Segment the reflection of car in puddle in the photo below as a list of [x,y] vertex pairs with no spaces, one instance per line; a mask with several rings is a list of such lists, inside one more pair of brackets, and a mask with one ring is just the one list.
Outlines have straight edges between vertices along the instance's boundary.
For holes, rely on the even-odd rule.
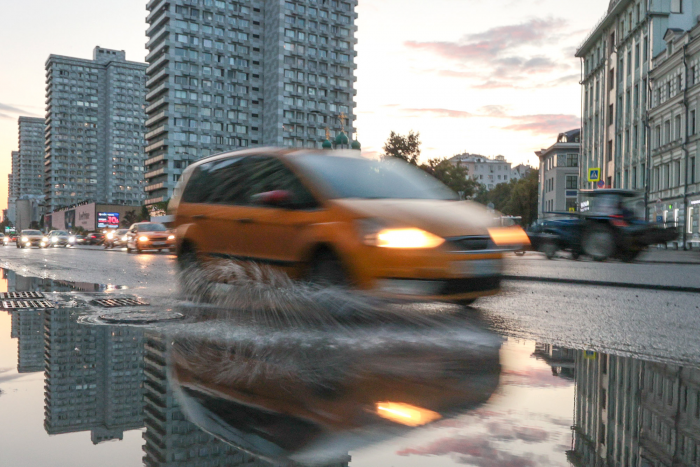
[[292,461],[315,464],[337,460],[351,450],[395,436],[404,435],[408,430],[461,414],[486,402],[497,388],[500,373],[499,352],[501,339],[483,330],[463,323],[425,327],[340,330],[336,332],[308,331],[274,332],[268,329],[247,329],[218,321],[188,325],[187,332],[174,338],[170,359],[172,380],[186,416],[201,428],[235,447],[274,462]]

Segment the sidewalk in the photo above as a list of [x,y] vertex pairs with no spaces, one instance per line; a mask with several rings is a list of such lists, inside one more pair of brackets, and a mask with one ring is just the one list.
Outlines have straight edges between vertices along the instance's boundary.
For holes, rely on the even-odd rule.
[[684,251],[681,249],[677,250],[671,249],[659,249],[653,247],[644,252],[638,257],[637,262],[660,263],[694,264],[700,264],[700,249],[696,249]]

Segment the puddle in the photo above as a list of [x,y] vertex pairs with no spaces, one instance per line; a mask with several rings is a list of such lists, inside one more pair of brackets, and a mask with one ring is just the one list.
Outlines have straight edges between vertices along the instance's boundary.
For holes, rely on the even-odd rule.
[[[157,320],[172,312],[185,318],[153,325],[144,312],[146,325],[130,326],[120,320],[120,309],[80,313],[76,304],[43,310],[0,311],[0,447],[4,465],[99,466],[209,465],[214,466],[252,465],[362,466],[596,466],[606,464],[628,466],[697,466],[700,452],[700,369],[504,338],[493,333],[475,317],[424,313],[419,319],[353,323],[345,320],[320,326],[296,321],[294,326],[275,325],[207,305],[157,303],[138,310],[155,310]],[[24,278],[7,271],[0,282],[0,292],[32,291],[90,297],[111,291],[41,279]],[[139,316],[131,310],[121,318]]]

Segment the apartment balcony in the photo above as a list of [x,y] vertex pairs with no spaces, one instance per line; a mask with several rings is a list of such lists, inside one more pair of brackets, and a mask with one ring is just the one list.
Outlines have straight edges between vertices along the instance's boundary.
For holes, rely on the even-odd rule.
[[146,186],[144,190],[144,191],[149,192],[155,191],[164,187],[164,182],[160,182],[155,184]]
[[165,14],[155,19],[151,25],[147,30],[146,35],[149,36],[152,32],[156,30],[160,27],[164,27],[165,23],[169,20],[169,16]]
[[168,70],[167,68],[163,68],[156,74],[149,79],[146,83],[147,88],[150,88],[154,86],[154,85],[168,76]]
[[162,56],[157,58],[155,61],[150,64],[146,70],[146,72],[147,76],[151,74],[152,72],[156,70],[162,65],[168,62],[169,62],[169,57],[167,54],[163,54]]
[[162,93],[166,92],[169,87],[169,82],[165,82],[163,83],[152,90],[146,95],[146,100],[147,102],[151,101],[162,94]]
[[148,153],[155,150],[159,149],[165,146],[166,146],[166,140],[163,140],[156,142],[145,148],[145,152]]
[[168,40],[164,40],[164,41],[156,46],[147,56],[145,60],[148,64],[152,59],[156,57],[162,52],[165,47],[169,45],[169,41]]
[[165,155],[163,154],[162,154],[146,160],[144,164],[145,166],[149,166],[159,162],[165,159]]
[[150,50],[151,47],[153,46],[159,41],[163,39],[169,35],[169,28],[162,28],[161,30],[157,32],[154,36],[150,38],[146,45],[146,48]]
[[165,173],[165,169],[164,168],[160,168],[160,169],[149,172],[146,173],[145,176],[146,179],[150,179],[162,174]]
[[162,125],[147,133],[146,132],[145,138],[147,141],[151,139],[168,131],[168,127],[167,123]]
[[168,111],[164,110],[154,115],[145,122],[145,126],[148,128],[162,120],[167,118],[169,116]]
[[166,100],[165,97],[161,97],[146,108],[146,114],[149,114],[155,110],[156,110],[166,104]]
[[144,203],[145,205],[149,205],[162,202],[166,199],[165,198],[164,196],[158,196],[160,197],[149,198],[151,199],[146,199]]
[[145,21],[150,24],[152,20],[161,13],[164,7],[169,6],[169,0],[152,0],[147,6],[147,8],[150,12]]

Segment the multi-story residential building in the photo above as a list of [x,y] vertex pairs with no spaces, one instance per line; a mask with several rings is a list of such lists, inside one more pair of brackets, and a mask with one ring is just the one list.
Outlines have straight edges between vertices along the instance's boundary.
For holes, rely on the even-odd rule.
[[500,155],[491,158],[476,154],[464,154],[456,155],[449,160],[454,165],[458,164],[467,168],[469,177],[483,185],[489,190],[493,189],[497,185],[501,183],[508,183],[512,177],[512,172],[511,163],[507,162],[504,156]]
[[578,208],[577,200],[578,194],[580,138],[580,130],[576,129],[558,135],[557,141],[551,147],[534,152],[540,160],[539,173],[539,189],[538,218],[541,219],[555,212],[576,212]]
[[615,188],[642,189],[646,187],[649,174],[648,130],[647,113],[649,102],[651,60],[665,49],[666,44],[663,38],[668,30],[676,28],[687,30],[695,25],[700,8],[700,0],[611,0],[608,11],[575,53],[582,61],[582,135],[580,188],[594,188],[593,182],[588,182],[588,168],[600,168],[604,186]]
[[652,93],[650,102],[649,123],[651,130],[650,162],[651,176],[650,180],[648,214],[650,219],[674,224],[683,231],[682,238],[683,244],[692,240],[700,242],[700,179],[697,162],[700,148],[697,121],[700,104],[700,24],[689,31],[669,29],[664,38],[666,42],[665,50],[652,59],[653,69],[650,74]]
[[17,369],[18,373],[29,373],[43,371],[44,367],[44,310],[39,309],[37,310],[18,310],[14,312],[17,319],[18,331],[18,362]]
[[328,130],[343,143],[342,129],[352,136],[354,120],[355,25],[357,0],[254,0],[247,2],[212,0],[151,0],[148,4],[148,22],[147,119],[146,205],[168,200],[184,168],[193,161],[223,151],[254,146],[279,146],[321,148]]
[[19,151],[12,151],[11,154],[12,168],[12,172],[8,176],[8,199],[17,199],[19,195],[18,186],[16,182],[16,175],[19,170]]
[[516,166],[511,168],[511,179],[519,180],[525,178],[530,174],[533,169],[531,166],[524,164],[519,164]]
[[44,329],[45,347],[45,429],[50,435],[90,430],[93,443],[123,438],[123,431],[141,428],[143,424],[143,334],[140,329],[115,326],[95,326],[76,323],[75,309],[61,307],[45,311]]
[[61,206],[67,206],[88,200],[108,204],[142,205],[144,198],[145,64],[127,61],[124,52],[95,47],[92,60],[51,55],[46,63],[46,93],[45,178],[46,211],[50,212]]
[[45,132],[44,119],[40,118],[20,117],[18,122],[19,132],[19,146],[17,166],[17,171],[14,177],[18,197],[25,195],[43,195],[44,181],[44,160]]

